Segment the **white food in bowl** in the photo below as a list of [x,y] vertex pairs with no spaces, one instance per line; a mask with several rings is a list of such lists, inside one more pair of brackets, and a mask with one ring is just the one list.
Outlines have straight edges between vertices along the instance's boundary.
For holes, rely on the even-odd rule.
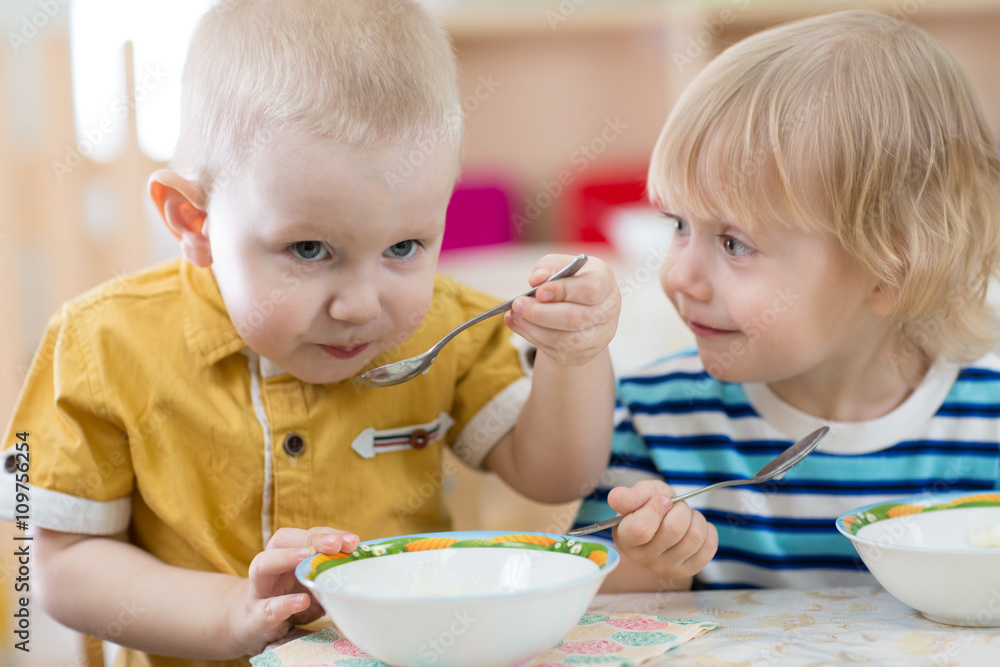
[[974,531],[968,535],[968,541],[973,546],[979,548],[987,548],[1000,547],[1000,523]]

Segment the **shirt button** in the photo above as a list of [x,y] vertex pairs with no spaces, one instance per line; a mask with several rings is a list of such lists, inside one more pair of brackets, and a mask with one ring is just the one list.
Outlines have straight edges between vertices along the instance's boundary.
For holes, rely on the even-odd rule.
[[412,449],[423,449],[427,444],[429,439],[429,435],[428,431],[422,429],[418,429],[411,434],[409,439]]
[[295,433],[288,433],[285,438],[283,444],[284,451],[289,455],[294,457],[302,454],[305,448],[305,443],[303,438],[299,435]]
[[17,468],[17,463],[16,458],[14,454],[9,454],[11,455],[7,456],[4,462],[4,469],[9,473],[13,473]]

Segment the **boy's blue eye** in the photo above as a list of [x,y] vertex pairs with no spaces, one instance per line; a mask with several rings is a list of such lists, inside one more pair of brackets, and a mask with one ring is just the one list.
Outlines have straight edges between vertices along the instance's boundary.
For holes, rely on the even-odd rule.
[[386,256],[397,259],[405,259],[413,255],[419,246],[417,241],[413,240],[407,240],[390,246],[384,253]]
[[303,241],[294,243],[288,247],[289,252],[296,258],[305,261],[318,261],[328,257],[329,253],[325,246],[320,242],[316,241]]
[[755,249],[737,239],[730,236],[723,237],[723,246],[727,254],[731,256],[743,256],[752,254],[756,252]]

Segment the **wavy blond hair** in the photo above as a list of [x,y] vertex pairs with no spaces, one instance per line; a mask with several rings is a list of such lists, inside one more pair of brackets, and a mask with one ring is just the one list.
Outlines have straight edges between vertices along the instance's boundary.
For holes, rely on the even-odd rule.
[[674,200],[684,201],[693,215],[731,219],[752,226],[756,221],[780,218],[809,229],[833,233],[845,250],[898,298],[894,314],[907,338],[929,355],[969,362],[997,345],[1000,334],[997,319],[986,300],[987,286],[1000,267],[1000,153],[968,79],[950,55],[922,30],[877,12],[854,10],[813,17],[764,30],[728,48],[698,75],[672,110],[653,153],[647,186],[653,203],[666,207]]
[[181,130],[172,167],[186,176],[200,180],[208,193],[220,175],[230,174],[281,127],[296,126],[349,145],[366,147],[392,142],[433,142],[460,144],[463,122],[457,83],[457,68],[451,44],[443,29],[418,3],[411,0],[220,0],[203,15],[191,40],[182,79]]

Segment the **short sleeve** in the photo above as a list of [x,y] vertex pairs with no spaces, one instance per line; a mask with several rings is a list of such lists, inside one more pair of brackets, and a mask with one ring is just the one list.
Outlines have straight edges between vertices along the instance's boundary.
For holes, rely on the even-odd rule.
[[[116,534],[128,526],[131,514],[131,494],[134,484],[127,436],[107,407],[99,373],[92,365],[95,360],[93,345],[79,325],[86,323],[88,310],[73,312],[65,306],[50,322],[33,360],[4,437],[1,459],[6,464],[0,474],[0,517],[9,521],[15,518],[14,491],[18,481],[30,485],[27,524],[59,531],[87,534]],[[19,441],[26,452],[27,469],[19,470],[9,462]]]

